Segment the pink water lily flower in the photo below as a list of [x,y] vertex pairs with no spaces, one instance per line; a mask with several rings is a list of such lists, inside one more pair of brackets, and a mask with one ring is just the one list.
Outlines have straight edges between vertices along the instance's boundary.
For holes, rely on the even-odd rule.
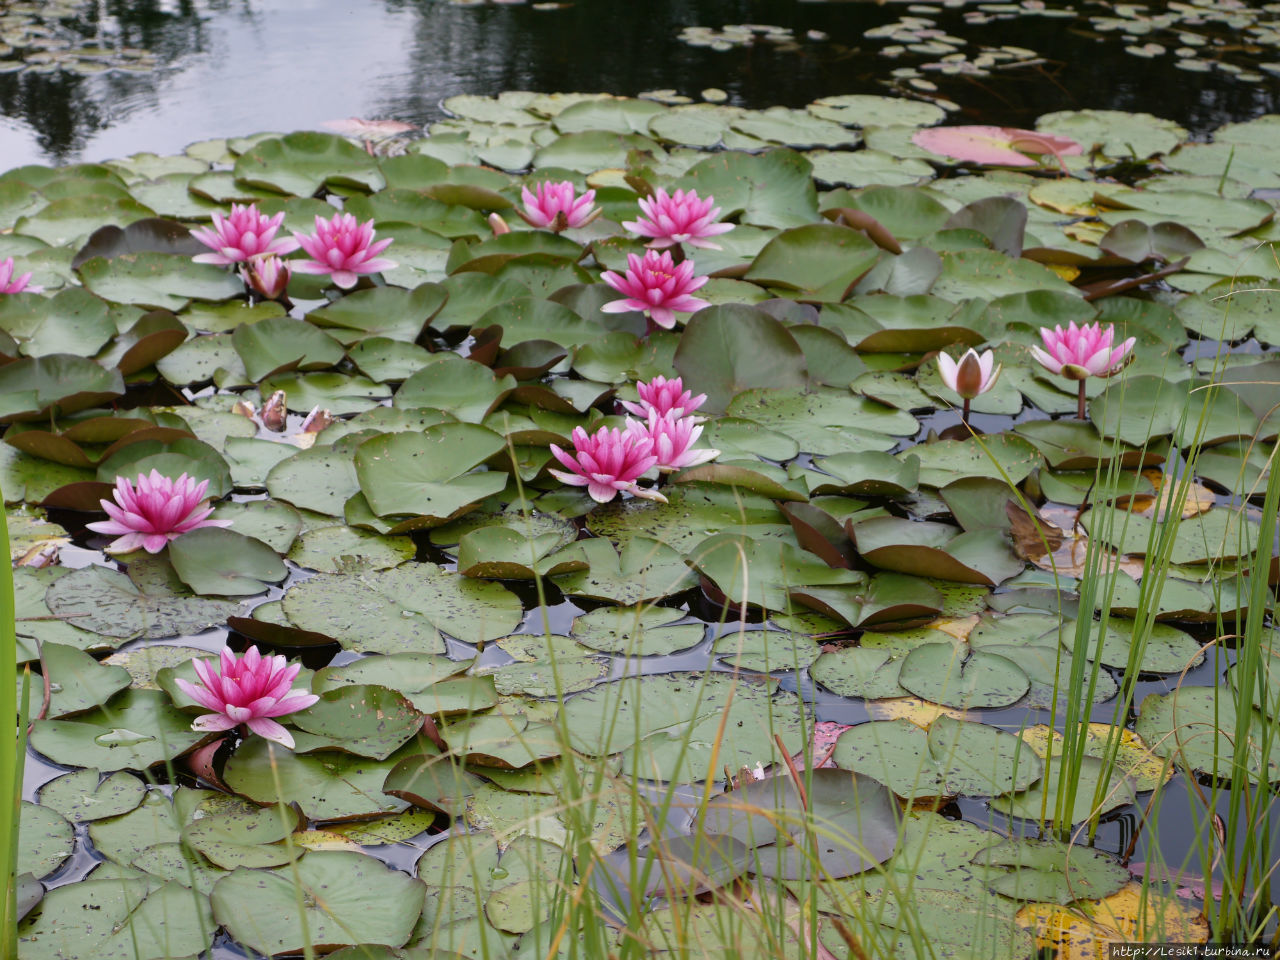
[[695,190],[685,191],[678,188],[672,196],[661,188],[657,188],[651,197],[639,199],[639,205],[644,215],[635,221],[623,221],[622,225],[631,232],[653,239],[647,246],[653,249],[661,249],[680,243],[687,243],[695,247],[721,249],[719,245],[706,239],[733,230],[733,224],[717,222],[722,208],[713,207],[714,197],[700,199]]
[[330,274],[334,283],[341,288],[348,289],[355,285],[359,275],[377,273],[396,267],[397,263],[377,256],[393,242],[391,238],[375,241],[374,220],[360,223],[353,214],[338,212],[329,220],[315,216],[315,234],[294,233],[294,237],[310,259],[291,261],[290,265],[295,272],[321,275]]
[[643,419],[648,417],[651,410],[661,416],[671,414],[677,417],[691,415],[706,399],[706,394],[692,395],[691,391],[683,389],[682,378],[678,377],[668,380],[664,375],[658,375],[648,382],[637,382],[636,387],[640,397],[639,403],[622,400],[622,406],[629,412]]
[[0,261],[0,294],[10,294],[22,292],[39,293],[44,289],[40,286],[28,283],[33,273],[27,272],[14,278],[15,261],[12,256]]
[[255,204],[243,205],[233,204],[229,218],[215,212],[212,216],[213,227],[196,228],[190,231],[194,238],[215,252],[195,255],[193,261],[224,266],[270,255],[280,256],[298,249],[298,242],[287,237],[276,239],[275,235],[284,220],[284,211],[270,217],[259,212]]
[[690,295],[707,283],[709,277],[693,275],[694,265],[690,259],[675,265],[670,252],[650,250],[641,258],[634,254],[628,254],[628,268],[624,276],[612,271],[603,271],[602,280],[623,295],[624,299],[612,301],[600,307],[606,314],[642,310],[658,326],[669,329],[675,326],[675,312],[692,313],[709,306],[709,302]]
[[549,229],[557,233],[569,228],[577,228],[587,225],[601,214],[600,208],[592,206],[596,192],[592,189],[587,190],[580,196],[575,196],[575,186],[569,181],[554,183],[545,181],[536,184],[536,194],[527,187],[522,187],[522,199],[525,209],[516,211],[529,225],[541,229]]
[[1052,329],[1043,326],[1039,332],[1046,349],[1032,346],[1031,350],[1036,359],[1050,372],[1075,380],[1083,380],[1091,376],[1102,377],[1110,376],[1119,371],[1136,340],[1132,336],[1113,349],[1114,327],[1108,323],[1105,327],[1099,323],[1078,325],[1071,321],[1066,331],[1059,324]]
[[290,688],[300,669],[300,664],[288,665],[285,656],[262,657],[255,646],[250,646],[240,658],[224,647],[220,655],[219,670],[205,659],[193,659],[193,666],[200,681],[199,686],[181,678],[174,680],[182,692],[213,712],[196,718],[191,725],[194,730],[221,731],[244,725],[252,732],[292,749],[295,743],[290,733],[272,718],[286,715],[307,708],[320,698],[301,689],[295,690]]
[[291,275],[289,263],[273,255],[251,259],[240,267],[241,276],[248,287],[268,300],[278,300],[285,294]]
[[678,417],[670,413],[662,416],[651,409],[644,423],[627,417],[627,431],[638,439],[648,439],[652,445],[652,451],[657,457],[656,465],[663,473],[698,465],[709,461],[718,456],[720,451],[710,448],[695,449],[694,445],[704,429],[694,417]]
[[1078,417],[1085,419],[1085,383],[1088,377],[1108,377],[1120,372],[1136,341],[1133,336],[1113,348],[1114,326],[1097,323],[1080,325],[1070,322],[1066,330],[1057,324],[1052,330],[1042,326],[1040,334],[1046,350],[1033,345],[1030,352],[1050,372],[1079,382]]
[[120,536],[105,547],[108,553],[126,553],[141,547],[149,553],[158,553],[171,540],[200,527],[229,527],[232,521],[207,519],[213,508],[202,504],[209,481],[205,479],[198,483],[184,472],[175,481],[153,469],[149,475],[138,474],[136,488],[126,477],[117,477],[114,494],[115,502],[100,500],[101,507],[112,519],[86,524],[87,528],[95,532]]
[[551,452],[569,472],[551,469],[552,475],[571,486],[586,486],[591,497],[601,503],[611,501],[620,490],[640,497],[665,502],[665,497],[656,491],[639,487],[637,480],[656,465],[658,458],[653,451],[653,442],[647,438],[637,437],[631,433],[602,427],[592,436],[579,426],[571,434],[575,453],[569,454],[555,444],[550,445]]

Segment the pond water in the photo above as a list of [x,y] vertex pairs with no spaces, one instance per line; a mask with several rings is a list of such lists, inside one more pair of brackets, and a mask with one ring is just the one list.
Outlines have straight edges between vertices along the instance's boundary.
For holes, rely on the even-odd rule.
[[[640,5],[594,0],[547,4],[461,4],[430,0],[199,0],[61,2],[13,5],[0,18],[13,47],[0,61],[0,165],[106,159],[142,151],[174,153],[193,141],[219,135],[308,128],[345,117],[392,118],[424,126],[442,117],[441,100],[456,94],[494,94],[503,90],[604,91],[631,96],[661,88],[696,98],[703,89],[721,88],[733,104],[751,107],[800,106],[822,95],[898,91],[956,102],[962,121],[1026,126],[1040,114],[1062,109],[1107,108],[1156,113],[1200,135],[1224,123],[1275,111],[1277,102],[1276,4],[1160,2],[1116,8],[1096,0],[1030,0],[1021,4],[821,2],[778,0],[655,0]],[[690,27],[720,28],[746,23],[779,27],[786,32],[716,49],[682,41]],[[974,68],[984,51],[1006,46],[1021,52],[990,70]],[[31,64],[31,51],[48,59]]]

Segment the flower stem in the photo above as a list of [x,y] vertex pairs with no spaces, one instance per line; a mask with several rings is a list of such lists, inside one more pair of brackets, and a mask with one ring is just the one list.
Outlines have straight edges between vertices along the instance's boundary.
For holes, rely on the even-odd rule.
[[969,424],[970,408],[971,399],[967,397],[963,398],[962,421],[963,426],[971,432],[973,432]]
[[1087,419],[1086,408],[1086,380],[1083,379],[1078,382],[1078,419],[1083,420]]

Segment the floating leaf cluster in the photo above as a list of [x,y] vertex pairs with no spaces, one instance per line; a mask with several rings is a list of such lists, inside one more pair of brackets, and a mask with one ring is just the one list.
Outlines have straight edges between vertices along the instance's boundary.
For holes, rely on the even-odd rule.
[[[1259,536],[1256,497],[1268,472],[1280,324],[1265,289],[1279,281],[1270,159],[1280,138],[1276,117],[1229,125],[1203,145],[1157,117],[1080,110],[1041,117],[1036,130],[1083,146],[1059,168],[957,170],[911,138],[945,115],[933,104],[849,95],[770,112],[588,95],[509,94],[448,100],[453,117],[389,158],[328,133],[265,134],[194,145],[187,154],[0,174],[0,249],[46,289],[0,296],[0,486],[19,517],[21,555],[45,558],[15,571],[20,657],[50,682],[29,739],[34,752],[72,771],[39,786],[24,829],[23,869],[52,888],[22,924],[23,957],[39,960],[62,949],[60,917],[92,916],[73,936],[76,956],[111,956],[160,943],[165,915],[190,918],[156,954],[198,955],[219,929],[261,954],[301,952],[305,939],[293,898],[301,884],[312,943],[545,948],[547,904],[587,868],[562,859],[574,830],[602,857],[625,846],[725,881],[793,858],[789,843],[742,841],[762,824],[726,794],[709,848],[682,834],[672,850],[634,835],[646,801],[634,782],[702,783],[761,762],[777,774],[745,795],[787,813],[805,807],[782,766],[811,739],[814,711],[786,675],[872,714],[837,740],[822,792],[878,780],[893,811],[961,795],[1015,821],[1048,819],[1061,831],[1159,789],[1153,766],[1272,783],[1280,770],[1260,749],[1233,771],[1221,727],[1265,740],[1265,704],[1237,717],[1226,687],[1196,685],[1206,626],[1249,606],[1237,580]],[[1022,956],[1059,905],[1104,912],[1129,879],[1112,854],[1005,838],[982,824],[910,813],[898,843],[815,893],[824,915],[876,904],[883,948],[908,939],[908,916],[936,940],[984,956]],[[189,231],[238,202],[304,231],[339,207],[393,241],[395,266],[343,293],[323,277],[292,274],[285,304],[250,296],[238,275],[202,262]],[[621,427],[638,382],[679,375],[704,401],[704,440],[721,455],[666,478],[663,503],[630,497],[599,504],[549,473],[574,431]],[[735,228],[695,255],[709,306],[651,333],[640,313],[603,311],[617,294],[599,278],[645,248],[621,227],[656,188],[712,197]],[[80,526],[114,480],[152,470],[204,480],[229,528],[192,531],[158,553],[72,567],[48,562],[67,538],[91,547]],[[191,729],[202,708],[181,691],[222,639],[304,659],[296,682],[320,699],[287,719],[296,748]],[[1122,763],[1085,762],[1076,806],[1054,809],[1059,762],[1051,737],[1006,732],[1069,706],[1107,721],[1121,685],[1144,684]],[[1040,327],[1109,323],[1137,358],[1118,378],[1086,381],[1086,418],[1076,420],[1078,393],[1032,358]],[[602,217],[558,234],[517,223],[496,236],[489,222],[543,180],[594,189]],[[972,435],[934,354],[991,348],[1002,375],[971,402]],[[1180,515],[1152,631],[1134,621],[1157,531]],[[554,800],[570,776],[593,783],[586,821]],[[1099,679],[1072,705],[1060,677],[1096,663]],[[1162,467],[1201,446],[1191,492]],[[848,833],[845,812],[824,792],[807,813]],[[102,859],[87,877],[64,863],[85,846]],[[818,858],[833,877],[851,845],[840,842]],[[644,921],[660,939],[671,913],[657,908]],[[412,872],[401,867],[405,843],[425,848]],[[689,908],[714,925],[718,903]],[[256,926],[263,909],[292,921]],[[187,637],[182,646],[126,643]]]

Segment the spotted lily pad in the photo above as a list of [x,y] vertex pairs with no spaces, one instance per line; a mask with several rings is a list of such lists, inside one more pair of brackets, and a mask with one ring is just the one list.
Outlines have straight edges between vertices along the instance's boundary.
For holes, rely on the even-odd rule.
[[321,575],[294,585],[284,596],[284,610],[294,625],[331,636],[348,647],[366,652],[444,652],[438,629],[472,643],[508,635],[519,623],[524,611],[516,597],[500,585],[468,579],[431,564],[421,563],[389,570],[365,572],[354,576]]
[[[388,868],[369,857],[357,853],[321,851],[309,854],[296,865],[265,872],[239,868],[217,883],[210,898],[214,915],[238,942],[268,955],[299,952],[306,943],[387,945],[397,947],[407,942],[422,908],[426,890],[420,881]],[[254,919],[266,915],[283,918],[265,927]],[[302,916],[297,915],[296,904],[299,894],[307,905]]]
[[[623,751],[625,767],[631,774],[659,780],[691,781],[714,778],[716,771],[708,768],[715,742],[717,762],[733,769],[767,760],[776,754],[775,733],[786,743],[797,743],[801,722],[800,705],[787,694],[774,699],[767,685],[739,681],[726,674],[710,674],[703,678],[693,675],[673,674],[611,681],[569,698],[562,709],[573,747],[594,756]],[[727,711],[728,723],[722,725],[722,713]]]
[[175,709],[166,694],[155,690],[126,690],[111,701],[109,705],[65,720],[39,720],[34,724],[30,737],[32,747],[55,762],[69,766],[94,767],[106,771],[129,769],[141,770],[166,761],[188,749],[207,736],[191,729],[189,716]]
[[[89,879],[53,890],[43,899],[39,911],[28,917],[17,931],[23,942],[41,945],[23,953],[35,960],[131,960],[138,957],[193,957],[210,947],[217,927],[206,900],[178,882],[157,883],[146,879]],[[73,932],[66,930],[66,916],[81,917]],[[173,924],[174,917],[185,917],[183,924]]]
[[100,566],[91,566],[70,573],[53,584],[47,595],[50,610],[80,627],[111,636],[129,638],[140,636],[159,638],[196,633],[238,611],[238,605],[232,601],[198,598],[185,589],[163,558],[146,562],[139,560],[129,565],[129,575]]
[[968,795],[995,796],[1013,789],[1025,789],[1040,778],[1044,764],[1018,737],[991,725],[957,720],[944,716],[933,721],[926,731],[908,720],[874,721],[857,725],[837,739],[833,760],[842,768],[858,771],[891,787],[899,796],[914,799],[939,796]]

